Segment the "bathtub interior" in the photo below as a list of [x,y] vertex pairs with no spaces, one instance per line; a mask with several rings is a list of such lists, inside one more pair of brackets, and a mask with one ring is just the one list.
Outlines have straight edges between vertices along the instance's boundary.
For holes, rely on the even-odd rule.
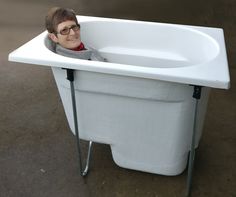
[[[84,70],[102,73],[111,73],[119,75],[141,77],[179,83],[186,84],[191,84],[215,88],[228,89],[230,86],[230,79],[224,37],[223,30],[219,28],[215,28],[148,22],[85,16],[77,16],[78,20],[81,25],[81,31],[82,41],[87,45],[98,49],[101,54],[110,61],[103,63],[99,62],[75,59],[61,56],[52,52],[52,48],[44,42],[47,40],[47,32],[45,31],[9,54],[9,60],[17,62],[56,67]],[[40,53],[35,53],[35,51],[40,51]]]
[[164,24],[157,25],[151,24],[144,26],[140,23],[136,23],[113,21],[109,22],[99,21],[81,22],[81,35],[83,42],[87,45],[98,49],[102,56],[104,56],[109,62],[130,65],[159,68],[167,68],[191,66],[204,63],[215,58],[219,52],[219,47],[216,41],[208,35],[192,29],[180,26]]

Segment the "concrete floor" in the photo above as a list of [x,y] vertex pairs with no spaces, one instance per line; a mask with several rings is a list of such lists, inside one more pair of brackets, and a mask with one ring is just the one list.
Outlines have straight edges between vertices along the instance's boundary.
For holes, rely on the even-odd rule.
[[55,5],[72,8],[79,14],[144,20],[173,23],[219,27],[224,28],[230,68],[231,90],[212,90],[202,138],[200,145],[197,151],[193,181],[192,196],[201,197],[236,197],[236,128],[235,124],[236,116],[236,71],[235,67],[236,57],[236,50],[235,12],[236,0],[202,0],[196,1],[182,0],[178,1],[174,0],[85,0],[52,1],[48,0],[35,1],[23,0],[0,0],[0,107],[0,197],[75,197],[79,196],[92,197],[130,197],[134,196],[157,197],[176,197],[183,196],[186,184],[186,171],[181,175],[173,177],[162,176],[123,169],[119,167],[113,162],[109,146],[98,144],[94,147],[90,174],[84,179],[79,175],[76,145],[75,138],[69,130],[59,95],[50,69],[44,67],[8,62],[7,57],[9,53],[44,30],[44,17],[48,9]]

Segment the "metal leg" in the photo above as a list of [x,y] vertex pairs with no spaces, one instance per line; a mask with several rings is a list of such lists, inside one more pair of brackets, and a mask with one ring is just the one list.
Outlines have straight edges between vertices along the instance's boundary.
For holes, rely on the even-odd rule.
[[192,177],[194,164],[195,152],[195,146],[196,130],[196,116],[197,112],[198,100],[196,100],[195,109],[194,121],[194,125],[192,137],[191,147],[189,156],[188,165],[188,170],[187,183],[187,187],[186,196],[189,197],[191,192]]
[[74,79],[73,70],[71,69],[67,69],[67,78],[70,82],[71,93],[72,105],[73,112],[74,124],[75,131],[77,143],[77,147],[78,153],[79,162],[80,172],[81,176],[86,176],[88,172],[89,168],[89,165],[91,156],[92,144],[94,142],[90,141],[89,142],[88,152],[87,154],[86,165],[84,169],[83,169],[82,165],[81,152],[80,145],[80,141],[78,125],[77,117],[76,104],[75,94],[74,83],[73,84]]
[[194,91],[193,96],[196,100],[195,105],[194,115],[193,132],[192,136],[191,147],[189,156],[188,165],[187,185],[186,192],[186,196],[189,197],[191,193],[192,178],[193,172],[194,163],[195,153],[195,146],[196,134],[197,118],[198,100],[200,99],[201,95],[201,87],[199,86],[194,86]]

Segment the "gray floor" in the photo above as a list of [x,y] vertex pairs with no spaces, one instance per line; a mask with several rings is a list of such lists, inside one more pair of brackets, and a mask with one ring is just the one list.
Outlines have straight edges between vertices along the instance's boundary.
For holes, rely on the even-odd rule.
[[0,197],[50,197],[59,196],[75,197],[79,196],[124,197],[140,196],[155,197],[176,197],[183,196],[186,184],[186,171],[179,176],[169,177],[139,172],[120,168],[113,162],[109,146],[96,144],[94,148],[90,175],[86,179],[81,178],[78,172],[75,139],[69,129],[53,77],[50,69],[44,67],[8,62],[7,57],[9,53],[44,30],[44,16],[48,9],[55,5],[72,8],[79,14],[84,15],[103,16],[154,21],[172,23],[219,27],[224,28],[231,76],[231,90],[212,90],[203,134],[200,146],[197,151],[193,183],[192,196],[201,197],[205,196],[224,197],[236,197],[236,141],[235,137],[236,101],[235,84],[236,86],[235,53],[236,39],[235,22],[236,14],[235,10],[236,0],[202,0],[196,1],[182,0],[178,1],[174,0],[94,0],[42,1],[16,0],[0,0],[0,115]]

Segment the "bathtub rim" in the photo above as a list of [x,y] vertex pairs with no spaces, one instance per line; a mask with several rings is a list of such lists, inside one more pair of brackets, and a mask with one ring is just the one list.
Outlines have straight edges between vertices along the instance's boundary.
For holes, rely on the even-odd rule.
[[[123,19],[105,18],[101,17],[81,16],[77,16],[79,22],[100,21],[114,21],[135,23],[157,25],[167,25],[179,27],[195,31],[208,36],[216,41],[220,48],[217,56],[210,61],[191,66],[184,67],[164,68],[158,68],[146,67],[123,64],[105,62],[99,62],[77,59],[61,56],[51,51],[45,46],[44,41],[48,33],[45,31],[17,49],[9,54],[9,61],[47,66],[60,67],[95,72],[136,77],[146,78],[179,83],[204,86],[213,88],[228,89],[230,86],[230,79],[224,37],[223,29],[217,28],[174,24],[153,22],[139,21]],[[40,47],[42,49],[39,54],[36,52]]]

